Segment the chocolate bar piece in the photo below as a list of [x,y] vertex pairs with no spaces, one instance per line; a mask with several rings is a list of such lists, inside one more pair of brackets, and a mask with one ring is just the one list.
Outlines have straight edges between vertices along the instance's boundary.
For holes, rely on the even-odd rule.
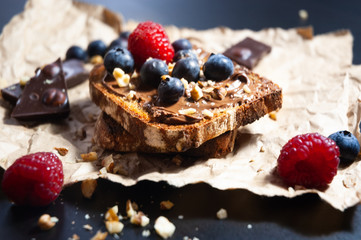
[[250,69],[253,69],[262,58],[271,51],[271,47],[265,44],[255,40],[248,37],[247,38],[228,49],[224,52],[224,55],[228,57],[237,63],[241,65],[245,66]]
[[27,121],[30,120],[50,120],[68,117],[70,110],[66,85],[64,77],[64,73],[62,67],[62,61],[59,59],[52,64],[46,65],[43,69],[39,69],[34,77],[30,79],[26,85],[20,98],[17,102],[11,116],[19,120]]
[[[63,69],[66,85],[68,89],[73,87],[83,82],[88,79],[89,75],[89,73],[84,67],[84,65],[82,61],[74,59],[69,59],[71,60],[64,61],[63,64]],[[21,83],[16,83],[14,84],[9,86],[3,89],[1,89],[1,93],[4,99],[14,105],[15,105],[17,101],[20,97],[23,91],[24,87],[19,84]]]

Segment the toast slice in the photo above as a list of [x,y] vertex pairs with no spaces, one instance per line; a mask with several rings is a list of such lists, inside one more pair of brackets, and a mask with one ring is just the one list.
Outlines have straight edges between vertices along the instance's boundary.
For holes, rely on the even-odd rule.
[[[131,79],[129,85],[125,87],[119,87],[114,77],[107,73],[104,65],[95,65],[91,72],[89,80],[90,88],[90,95],[93,101],[103,111],[116,121],[131,135],[143,141],[158,152],[183,152],[192,148],[197,148],[209,140],[217,137],[228,131],[236,129],[241,126],[251,123],[270,112],[280,109],[282,105],[282,90],[278,85],[239,65],[235,64],[234,73],[230,78],[220,82],[207,81],[191,82],[186,87],[186,94],[175,104],[171,106],[158,106],[153,102],[157,97],[156,89],[145,89],[139,85],[139,77],[134,74]],[[197,87],[201,89],[203,97],[197,101],[191,98],[192,91]],[[198,59],[204,59],[209,57],[201,52]]]
[[[158,149],[148,145],[144,140],[131,135],[117,122],[104,112],[102,112],[99,116],[96,123],[93,138],[93,143],[104,149],[122,152],[134,152],[157,153]],[[217,158],[222,157],[233,151],[235,141],[237,133],[237,129],[225,132],[219,136],[204,143],[199,148],[192,148],[182,153],[182,155],[196,157],[206,157],[210,158],[213,157]]]

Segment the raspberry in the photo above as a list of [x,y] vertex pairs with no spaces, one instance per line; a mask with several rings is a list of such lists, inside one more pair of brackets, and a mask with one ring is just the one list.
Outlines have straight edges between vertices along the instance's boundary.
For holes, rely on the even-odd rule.
[[292,186],[297,185],[301,185],[308,188],[319,188],[327,186],[332,181],[334,176],[336,175],[339,162],[339,149],[334,141],[317,133],[311,133],[295,136],[284,145],[279,156],[277,170],[279,175],[287,184]]
[[62,190],[63,180],[63,170],[62,163],[55,154],[48,152],[37,152],[39,153],[30,154],[19,158],[5,171],[2,182],[2,188],[4,192],[15,204],[20,205],[43,206],[47,205],[56,199]]
[[150,21],[145,21],[147,22],[140,23],[136,28],[130,35],[128,41],[128,49],[132,54],[134,58],[136,67],[139,70],[143,63],[150,57],[159,59],[164,60],[168,63],[172,61],[174,54],[174,50],[165,31],[161,25]]

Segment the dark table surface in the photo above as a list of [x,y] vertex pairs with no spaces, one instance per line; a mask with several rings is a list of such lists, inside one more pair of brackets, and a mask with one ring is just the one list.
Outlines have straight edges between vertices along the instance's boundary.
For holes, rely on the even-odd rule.
[[[80,184],[75,184],[64,189],[58,199],[49,206],[41,208],[18,207],[11,204],[0,189],[0,239],[67,239],[75,233],[82,239],[89,239],[98,229],[105,231],[102,214],[110,207],[118,204],[123,215],[126,200],[133,199],[151,219],[151,224],[145,228],[151,231],[150,239],[160,239],[152,228],[155,219],[160,215],[168,217],[175,225],[177,229],[172,239],[182,239],[186,236],[191,238],[206,239],[361,239],[361,205],[352,207],[342,212],[334,209],[314,195],[309,194],[291,199],[280,197],[268,198],[256,195],[244,190],[233,190],[221,191],[202,183],[175,188],[162,182],[158,183],[145,181],[131,187],[127,187],[104,180],[99,180],[97,189],[92,200],[84,199],[80,191]],[[361,4],[360,0],[346,1],[283,1],[279,0],[271,1],[264,0],[244,1],[208,1],[204,0],[192,1],[131,0],[113,1],[88,0],[87,2],[102,4],[122,14],[126,20],[132,19],[140,21],[151,20],[164,24],[173,24],[180,27],[188,27],[200,29],[222,26],[238,29],[247,28],[255,30],[271,27],[287,28],[312,25],[316,34],[342,29],[350,29],[354,37],[354,64],[361,64]],[[22,11],[25,1],[2,0],[0,11],[0,29],[16,14]],[[37,228],[37,220],[45,212],[60,219],[55,228],[45,232]],[[124,220],[125,227],[119,239],[147,239],[141,236],[143,229],[132,225]],[[161,211],[158,203],[163,200],[170,200],[176,205],[171,211]],[[228,218],[224,220],[217,220],[216,213],[221,207],[228,210]],[[306,21],[300,19],[298,13],[301,8],[307,10],[309,17]],[[86,224],[93,226],[93,231],[88,231],[82,227]],[[0,170],[0,180],[4,171]],[[114,235],[107,238],[113,239]]]

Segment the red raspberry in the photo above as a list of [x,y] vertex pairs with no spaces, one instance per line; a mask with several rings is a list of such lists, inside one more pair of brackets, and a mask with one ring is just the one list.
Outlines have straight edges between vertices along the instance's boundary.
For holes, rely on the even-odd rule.
[[37,152],[39,153],[30,154],[19,158],[5,171],[2,182],[2,188],[4,192],[15,204],[20,205],[42,206],[47,205],[56,199],[62,190],[63,180],[63,168],[62,163],[55,154],[48,152]]
[[137,67],[138,71],[145,61],[150,57],[159,59],[164,60],[168,63],[172,61],[174,54],[174,50],[164,29],[160,24],[149,21],[145,21],[147,22],[140,23],[136,28],[130,35],[128,39],[128,49],[132,54],[134,58],[136,69]]
[[277,169],[278,173],[286,183],[292,186],[297,185],[301,185],[308,188],[315,188],[324,187],[332,181],[334,176],[336,175],[339,162],[339,149],[334,141],[317,133],[311,133],[307,134],[295,136],[284,145],[279,156]]

